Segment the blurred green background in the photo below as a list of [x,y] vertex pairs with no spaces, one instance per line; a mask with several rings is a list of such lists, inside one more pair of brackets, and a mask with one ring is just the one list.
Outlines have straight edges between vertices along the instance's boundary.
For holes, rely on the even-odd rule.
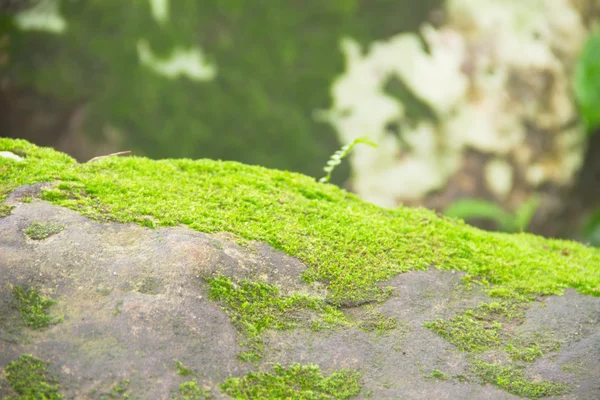
[[[321,176],[323,164],[339,146],[335,133],[327,124],[316,122],[312,115],[314,109],[330,107],[330,83],[345,69],[338,41],[347,34],[366,44],[376,39],[385,38],[402,30],[415,30],[439,1],[383,0],[272,0],[266,1],[220,0],[213,1],[179,0],[170,2],[168,20],[161,24],[154,18],[149,0],[60,0],[60,12],[69,27],[61,34],[33,31],[19,31],[11,17],[3,16],[1,33],[11,38],[7,48],[11,60],[4,65],[3,72],[16,84],[33,86],[41,93],[58,97],[65,102],[89,101],[84,132],[98,138],[106,121],[124,135],[123,147],[153,158],[177,157],[225,159],[301,172],[316,177]],[[215,79],[208,81],[197,81],[185,76],[170,79],[140,65],[137,48],[140,38],[147,41],[156,57],[168,57],[175,48],[199,47],[216,69]],[[333,179],[340,184],[349,171],[343,165]]]

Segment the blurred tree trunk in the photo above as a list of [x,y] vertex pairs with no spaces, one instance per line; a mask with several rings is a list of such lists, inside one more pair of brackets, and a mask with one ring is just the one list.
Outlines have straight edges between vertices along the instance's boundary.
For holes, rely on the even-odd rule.
[[19,12],[32,7],[36,5],[40,0],[0,0],[0,12],[10,13],[14,13]]
[[[384,206],[423,206],[441,211],[463,199],[477,199],[500,206],[507,215],[516,215],[533,199],[539,199],[535,214],[527,230],[548,236],[573,236],[568,222],[576,221],[585,210],[580,207],[569,207],[573,194],[594,197],[598,189],[581,190],[588,185],[599,186],[590,164],[584,165],[587,136],[579,117],[573,89],[573,79],[580,50],[587,39],[598,8],[597,1],[446,0],[443,10],[435,14],[435,23],[424,24],[419,34],[404,33],[375,43],[364,49],[349,39],[343,46],[346,57],[346,71],[333,87],[334,106],[322,116],[335,127],[343,143],[363,134],[382,146],[379,150],[358,147],[352,157],[352,174],[347,186],[365,199]],[[498,230],[501,224],[496,219],[472,216],[466,220],[486,229]],[[357,87],[362,88],[359,96],[348,95]],[[587,181],[582,184],[575,183],[578,178]]]

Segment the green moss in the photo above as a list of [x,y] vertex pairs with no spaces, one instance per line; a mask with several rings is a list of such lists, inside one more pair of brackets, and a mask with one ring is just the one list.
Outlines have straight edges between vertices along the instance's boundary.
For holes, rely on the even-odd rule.
[[[213,398],[210,391],[202,389],[198,386],[198,382],[195,380],[189,380],[179,385],[179,391],[181,396],[175,398],[178,400],[205,400]],[[183,365],[182,361],[175,360],[175,365],[178,375],[184,377],[197,376],[197,373],[193,370]]]
[[263,344],[259,337],[252,337],[243,344],[253,349],[249,351],[243,351],[237,354],[240,361],[252,363],[258,362],[262,358]]
[[358,323],[358,328],[364,331],[369,332],[375,332],[378,334],[383,334],[398,327],[398,321],[393,317],[386,317],[383,313],[371,310],[369,310],[363,318]]
[[138,286],[137,289],[139,293],[154,295],[159,294],[162,287],[162,283],[161,280],[155,277],[144,277]]
[[518,342],[504,329],[507,324],[519,324],[523,317],[523,308],[531,295],[561,294],[568,286],[589,295],[600,295],[600,251],[574,242],[547,239],[527,234],[505,234],[480,231],[457,220],[439,217],[427,210],[406,208],[384,209],[367,203],[332,185],[318,183],[306,176],[235,163],[206,160],[168,160],[154,161],[143,158],[108,158],[89,164],[77,164],[65,155],[18,140],[0,139],[0,150],[17,151],[26,159],[18,164],[0,157],[0,186],[13,188],[38,181],[57,182],[56,186],[42,195],[43,199],[78,211],[93,218],[138,223],[145,226],[171,226],[181,224],[202,232],[231,232],[243,241],[263,241],[305,262],[308,267],[302,278],[307,282],[320,281],[328,287],[328,300],[298,295],[282,296],[276,287],[247,281],[237,282],[225,277],[208,278],[212,298],[221,301],[237,329],[247,337],[247,349],[240,357],[252,361],[259,360],[262,349],[261,333],[266,329],[288,329],[307,322],[297,316],[318,314],[320,322],[310,324],[314,330],[343,322],[343,315],[331,305],[356,305],[385,298],[387,292],[379,285],[399,273],[431,266],[467,272],[467,282],[481,285],[498,300],[480,306],[450,320],[431,322],[429,327],[452,340],[460,349],[475,352],[505,348],[515,360],[531,360],[553,347],[538,340]]
[[196,381],[192,380],[191,381],[187,381],[179,385],[179,390],[182,396],[177,398],[179,400],[206,400],[214,398],[209,391],[201,389],[198,385]]
[[130,400],[131,396],[125,393],[129,390],[130,383],[130,379],[123,379],[115,384],[109,393],[100,397],[101,400],[115,399]]
[[52,181],[58,177],[67,165],[74,165],[75,160],[65,154],[57,152],[51,148],[38,147],[24,140],[16,140],[0,138],[0,147],[3,150],[10,148],[13,153],[18,153],[26,159],[21,162],[16,162],[0,156],[0,181],[2,184],[0,190],[0,200],[2,200],[13,190],[22,185],[31,183]]
[[181,361],[175,360],[175,365],[177,370],[177,374],[184,377],[194,374],[194,371],[191,369],[187,367],[185,367]]
[[123,305],[123,301],[122,300],[118,300],[116,303],[115,308],[113,312],[113,316],[117,316],[118,315],[122,312],[121,307]]
[[128,379],[125,379],[117,383],[113,389],[113,393],[114,392],[121,395],[125,393],[128,389],[130,382]]
[[10,362],[6,368],[6,378],[10,386],[19,395],[15,397],[8,397],[8,400],[13,399],[25,400],[34,399],[57,400],[64,398],[58,392],[60,386],[56,379],[48,373],[46,366],[42,361],[29,354],[24,354],[18,360]]
[[480,353],[492,349],[498,349],[503,347],[513,360],[518,360],[530,362],[540,357],[546,352],[555,351],[560,348],[560,343],[554,339],[551,333],[542,334],[537,333],[528,338],[515,336],[512,331],[505,329],[505,324],[520,325],[524,317],[524,310],[529,299],[516,296],[509,300],[494,301],[490,303],[484,303],[472,309],[467,310],[462,314],[448,320],[439,319],[423,324],[428,328],[439,334],[455,345],[459,350],[474,353]]
[[230,378],[221,385],[221,391],[237,399],[283,399],[288,398],[312,400],[323,399],[347,399],[360,393],[361,387],[359,372],[348,370],[339,370],[326,377],[322,375],[319,367],[312,364],[306,365],[294,364],[286,368],[279,365],[274,365],[272,373],[252,372],[241,378]]
[[524,310],[531,298],[527,299],[514,298],[512,299],[506,299],[495,301],[488,303],[483,303],[473,309],[468,310],[464,313],[480,320],[484,320],[488,321],[493,320],[499,320],[507,322],[511,322],[519,324],[523,322],[524,318]]
[[485,381],[494,385],[498,386],[511,393],[520,396],[530,398],[537,398],[560,395],[569,392],[569,386],[560,383],[543,381],[537,382],[533,382],[526,379],[523,374],[522,367],[512,365],[490,364],[480,361],[476,361],[473,366],[473,371]]
[[569,362],[564,365],[561,369],[562,370],[573,374],[580,378],[586,376],[589,371],[589,368],[588,368],[582,363],[580,359],[576,359],[574,360]]
[[[260,357],[263,346],[260,336],[265,329],[290,329],[302,324],[308,324],[311,318],[309,314],[315,313],[321,317],[320,322],[320,327],[327,327],[342,324],[346,321],[343,313],[331,306],[326,304],[324,300],[316,297],[296,294],[288,296],[282,296],[276,286],[245,280],[235,283],[230,278],[223,276],[218,276],[213,278],[206,278],[209,285],[209,298],[223,302],[224,308],[230,317],[237,330],[246,337],[245,345],[250,349],[238,355],[242,361],[257,361]],[[302,312],[307,313],[305,319],[302,318]]]
[[15,286],[12,291],[15,303],[21,314],[21,318],[24,324],[34,329],[41,329],[59,321],[49,316],[48,313],[50,307],[55,304],[55,301],[47,299],[41,296],[38,291],[33,289],[25,290],[19,286]]
[[56,234],[60,232],[64,229],[64,226],[54,223],[47,223],[33,222],[30,226],[24,230],[25,234],[34,240],[42,240],[47,238],[52,235]]
[[[491,350],[505,350],[512,361],[504,365],[498,364],[488,364],[474,357],[470,358],[471,369],[485,381],[498,386],[514,394],[531,398],[536,398],[562,393],[567,390],[567,386],[545,381],[531,382],[525,379],[521,371],[522,367],[514,362],[519,361],[531,362],[548,352],[558,350],[561,346],[550,333],[542,334],[535,334],[530,338],[520,337],[513,333],[513,329],[507,329],[505,325],[520,325],[524,317],[524,310],[530,298],[515,293],[512,298],[482,304],[472,309],[467,310],[462,314],[448,320],[437,319],[424,325],[434,331],[455,345],[459,350],[476,354]],[[501,291],[495,294],[504,295],[508,292]]]
[[[1,176],[0,187],[12,187],[42,181],[58,182],[55,188],[44,192],[42,198],[97,219],[139,223],[145,226],[169,226],[182,224],[203,232],[229,231],[242,241],[261,240],[298,258],[309,266],[303,277],[306,282],[321,281],[329,289],[328,300],[299,296],[281,296],[276,287],[252,282],[233,282],[230,278],[218,277],[209,282],[212,297],[222,302],[239,332],[245,336],[245,350],[239,358],[253,362],[259,360],[262,352],[261,333],[266,329],[288,329],[307,322],[289,316],[317,314],[320,318],[309,323],[314,330],[331,327],[344,321],[341,312],[330,305],[355,305],[382,299],[388,294],[379,284],[400,273],[433,265],[439,268],[466,271],[466,283],[481,285],[498,300],[468,311],[452,320],[432,322],[429,327],[451,340],[462,350],[477,352],[504,348],[514,360],[530,360],[554,348],[539,341],[520,342],[503,330],[506,324],[519,324],[523,317],[522,308],[532,294],[559,294],[569,286],[585,294],[600,295],[600,251],[572,242],[546,239],[526,234],[503,234],[480,231],[456,220],[438,217],[430,211],[410,208],[384,209],[367,203],[332,185],[320,184],[305,176],[230,162],[178,160],[154,161],[142,158],[109,158],[89,164],[77,164],[65,155],[18,140],[0,139],[0,150],[17,151],[26,158],[19,165],[7,159],[0,159]],[[366,318],[363,327],[393,329],[393,320]]]
[[528,339],[522,338],[514,338],[507,344],[505,349],[507,353],[509,353],[512,360],[518,360],[527,362],[531,362],[549,352],[557,351],[561,348],[561,343],[555,339],[552,334],[535,334],[532,338]]
[[0,218],[9,216],[10,215],[12,210],[15,207],[10,205],[5,204],[1,203],[3,204],[0,204]]
[[439,319],[433,322],[426,323],[425,327],[429,328],[457,346],[458,350],[480,353],[490,349],[500,346],[500,334],[502,325],[498,322],[494,322],[490,324],[463,315],[459,315],[449,321]]
[[303,275],[307,282],[320,281],[328,285],[330,301],[351,305],[380,298],[383,290],[377,285],[400,273],[433,265],[439,268],[464,271],[475,277],[485,278],[491,286],[540,294],[558,294],[570,286],[585,294],[600,295],[600,251],[574,242],[546,239],[528,234],[505,234],[480,231],[457,220],[438,217],[428,210],[407,208],[385,209],[367,203],[332,185],[318,183],[306,176],[235,163],[206,160],[168,160],[154,161],[143,158],[108,158],[89,164],[74,164],[67,156],[20,141],[0,138],[0,149],[9,151],[16,147],[23,149],[28,155],[19,165],[7,159],[0,159],[0,165],[6,169],[2,183],[23,184],[57,179],[70,185],[44,192],[43,198],[56,204],[71,208],[93,218],[167,226],[183,224],[200,231],[209,232],[229,231],[247,240],[260,240],[301,259],[310,267]]
[[[12,187],[39,181],[58,181],[57,186],[41,195],[45,200],[73,209],[94,218],[137,223],[147,226],[169,226],[182,224],[203,232],[230,231],[243,241],[260,240],[301,259],[309,267],[302,277],[308,282],[321,281],[329,289],[328,300],[298,295],[282,296],[276,287],[248,281],[234,282],[232,278],[216,277],[207,280],[212,298],[222,302],[239,332],[245,335],[247,349],[240,357],[249,361],[259,360],[262,350],[261,333],[266,329],[288,329],[312,320],[298,316],[318,314],[320,322],[310,324],[314,330],[343,322],[343,316],[333,305],[354,305],[385,298],[381,283],[400,273],[431,266],[468,272],[468,282],[482,285],[497,300],[470,310],[448,321],[439,320],[429,324],[430,328],[453,341],[461,350],[480,352],[490,349],[504,349],[516,360],[531,360],[552,348],[537,340],[519,342],[504,329],[507,324],[519,324],[523,317],[523,309],[531,294],[558,294],[570,286],[585,294],[600,295],[600,251],[572,242],[545,239],[527,234],[510,235],[480,231],[456,220],[441,218],[426,210],[405,208],[383,209],[367,203],[333,185],[319,184],[306,176],[229,162],[178,160],[153,161],[142,158],[109,158],[89,164],[77,164],[62,154],[33,146],[26,142],[0,139],[0,150],[19,150],[26,158],[18,166],[10,160],[0,159],[3,173],[0,184]],[[394,322],[375,317],[373,326],[391,327]]]
[[437,369],[433,369],[430,374],[425,376],[427,378],[442,380],[446,380],[449,379],[449,376],[445,373]]
[[112,290],[108,288],[98,287],[97,286],[96,291],[97,293],[103,296],[108,296],[111,292]]
[[525,346],[515,346],[512,344],[508,344],[506,350],[511,356],[512,360],[520,360],[528,362],[531,362],[540,357],[544,355],[538,343],[532,343]]
[[467,310],[462,314],[448,320],[437,319],[436,321],[425,323],[424,326],[439,334],[457,346],[459,350],[464,351],[479,353],[498,347],[506,340],[507,334],[503,333],[503,322],[511,322],[522,323],[524,302],[520,300],[515,301],[505,300],[484,303],[472,309]]

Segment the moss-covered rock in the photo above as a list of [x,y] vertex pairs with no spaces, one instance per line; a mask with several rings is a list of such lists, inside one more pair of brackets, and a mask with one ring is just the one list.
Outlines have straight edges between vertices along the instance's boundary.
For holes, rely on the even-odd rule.
[[92,163],[78,164],[64,155],[35,147],[23,141],[0,139],[0,148],[29,154],[23,163],[0,158],[0,164],[5,170],[5,183],[15,185],[59,179],[59,184],[42,192],[42,199],[73,209],[94,218],[137,223],[150,227],[184,225],[203,232],[230,232],[248,240],[259,240],[299,258],[312,267],[303,274],[306,282],[326,282],[331,300],[344,306],[381,299],[386,293],[376,285],[402,272],[434,266],[439,268],[464,271],[473,277],[495,285],[494,290],[508,289],[537,294],[558,294],[568,287],[575,288],[585,294],[600,295],[600,253],[595,249],[568,241],[548,240],[529,234],[510,235],[484,232],[466,225],[459,220],[438,217],[428,210],[408,208],[386,209],[371,205],[332,185],[319,183],[305,176],[232,162],[177,160],[154,161],[144,158],[106,158]]
[[[58,152],[18,140],[0,139],[0,150],[18,154],[23,159],[0,158],[2,203],[14,208],[0,222],[0,274],[7,286],[36,288],[36,292],[20,292],[33,308],[46,300],[34,294],[43,293],[57,302],[52,308],[34,309],[42,316],[60,315],[61,323],[36,332],[23,324],[13,297],[0,296],[0,339],[7,350],[0,355],[0,366],[5,367],[25,353],[50,362],[49,371],[61,381],[60,392],[63,396],[103,398],[127,381],[127,393],[140,398],[188,396],[208,397],[222,391],[233,393],[285,393],[300,386],[316,398],[345,398],[360,392],[378,398],[393,398],[412,393],[417,397],[436,397],[443,392],[458,398],[505,398],[506,391],[531,398],[571,391],[584,398],[596,396],[600,369],[597,358],[600,296],[600,251],[578,243],[545,239],[531,235],[488,233],[423,209],[384,209],[367,203],[333,185],[318,182],[308,176],[231,162],[109,157],[82,165]],[[31,241],[22,231],[36,221],[58,223],[64,230],[50,241]],[[15,395],[14,390],[0,378],[0,395]],[[430,379],[433,371],[443,371],[446,379]],[[568,371],[575,363],[580,367],[575,375]],[[192,375],[180,376],[184,366]]]

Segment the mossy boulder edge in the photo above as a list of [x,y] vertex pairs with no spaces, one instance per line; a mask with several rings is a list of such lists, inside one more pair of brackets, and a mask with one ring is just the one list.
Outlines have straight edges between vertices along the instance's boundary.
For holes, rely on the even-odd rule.
[[[255,371],[278,373],[290,380],[290,386],[325,398],[360,396],[417,398],[446,392],[458,396],[496,398],[558,396],[565,392],[596,396],[600,367],[592,349],[599,349],[600,303],[600,251],[580,244],[523,234],[511,235],[484,232],[423,209],[384,209],[373,206],[338,188],[302,175],[229,162],[109,157],[80,165],[66,155],[19,140],[0,139],[0,148],[23,159],[0,158],[0,197],[7,214],[0,218],[0,274],[4,283],[0,329],[5,348],[0,365],[5,368],[26,353],[48,362],[66,397],[85,394],[99,399],[124,379],[137,398],[152,398],[152,391],[176,398],[183,382],[172,362],[178,360],[192,369],[199,394],[216,398],[264,392],[277,399],[283,392]],[[17,287],[53,300],[51,325],[38,331],[24,326],[13,295]],[[34,241],[24,232],[34,223],[63,227],[44,239]],[[301,379],[289,371],[311,376],[312,384],[299,389]],[[228,378],[254,373],[253,378],[233,384]],[[156,376],[149,384],[143,372],[150,369]],[[1,394],[14,394],[4,381]],[[309,365],[321,366],[321,379]],[[273,369],[272,363],[288,366],[287,370]],[[444,340],[449,335],[469,343]],[[267,392],[250,391],[262,384]]]

